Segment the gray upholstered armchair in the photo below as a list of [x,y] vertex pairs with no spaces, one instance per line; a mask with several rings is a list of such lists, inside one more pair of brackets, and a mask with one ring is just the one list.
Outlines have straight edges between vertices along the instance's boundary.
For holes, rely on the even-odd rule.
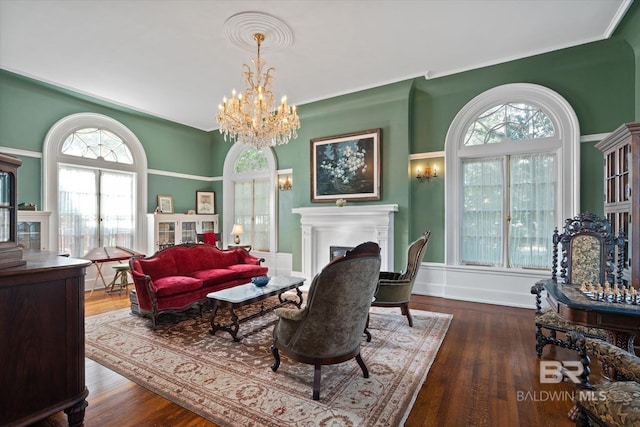
[[[568,339],[578,351],[583,365],[583,371],[580,377],[581,381],[578,386],[582,391],[575,396],[576,413],[571,415],[575,416],[576,426],[590,426],[594,425],[614,427],[631,426],[640,426],[640,358],[610,343],[597,339],[589,338],[575,332],[568,333]],[[589,381],[591,357],[598,360],[613,381],[592,385]]]
[[368,370],[360,355],[360,346],[372,299],[376,289],[380,266],[380,248],[376,243],[368,242],[358,246],[341,257],[335,259],[326,266],[314,278],[310,286],[306,305],[300,310],[292,308],[278,308],[275,312],[279,319],[274,329],[272,351],[275,361],[271,368],[275,372],[280,364],[279,351],[299,362],[314,365],[313,399],[318,401],[320,393],[321,366],[345,362],[355,357],[362,370],[364,377],[368,379]]
[[413,321],[409,309],[409,301],[414,284],[430,235],[430,231],[426,231],[423,235],[409,245],[407,252],[407,264],[403,271],[399,273],[395,272],[381,272],[379,278],[378,285],[378,289],[375,295],[375,300],[371,305],[381,307],[400,307],[402,314],[406,316],[411,327],[413,326]]

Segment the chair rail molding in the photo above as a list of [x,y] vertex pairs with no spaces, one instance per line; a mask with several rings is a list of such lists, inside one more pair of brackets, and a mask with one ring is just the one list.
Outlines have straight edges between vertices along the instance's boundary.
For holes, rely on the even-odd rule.
[[308,277],[312,277],[320,271],[330,260],[330,246],[337,246],[354,247],[363,242],[370,241],[377,243],[381,249],[381,269],[386,270],[394,267],[394,213],[398,211],[398,204],[382,204],[378,205],[349,205],[341,207],[332,206],[292,208],[292,213],[300,215],[302,242],[302,273]]

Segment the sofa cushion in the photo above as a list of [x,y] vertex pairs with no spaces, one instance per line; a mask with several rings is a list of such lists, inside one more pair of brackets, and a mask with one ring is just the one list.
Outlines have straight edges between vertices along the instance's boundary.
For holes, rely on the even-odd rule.
[[197,271],[190,273],[190,276],[199,279],[203,281],[203,285],[206,287],[222,283],[231,280],[236,279],[239,274],[235,271],[230,269],[220,268],[213,269],[209,269]]
[[233,265],[237,264],[239,262],[237,254],[235,250],[225,250],[223,251],[219,251],[217,255],[214,257],[213,264],[212,268],[226,268]]
[[189,276],[191,272],[206,269],[213,268],[213,261],[217,256],[212,247],[208,245],[178,246],[171,247],[173,256],[176,259],[177,275]]
[[156,291],[157,296],[161,297],[194,291],[203,288],[203,281],[194,277],[182,276],[171,276],[158,279],[153,281]]
[[262,266],[250,264],[235,264],[227,268],[236,272],[238,278],[247,279],[257,276],[266,275],[268,271],[268,268]]
[[140,259],[139,264],[144,274],[149,275],[154,282],[159,279],[170,276],[175,276],[177,273],[177,268],[176,263],[172,255],[168,254],[163,254],[163,255],[155,258],[145,259]]

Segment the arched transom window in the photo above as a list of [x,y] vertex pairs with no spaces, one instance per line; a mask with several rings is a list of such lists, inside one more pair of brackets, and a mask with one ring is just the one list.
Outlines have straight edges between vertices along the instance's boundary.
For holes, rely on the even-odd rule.
[[133,164],[133,157],[131,152],[122,139],[113,133],[105,129],[89,128],[85,128],[74,132],[65,139],[61,148],[61,154],[91,159],[103,160],[109,162],[128,164]]
[[537,106],[521,103],[504,103],[493,107],[480,114],[468,128],[464,140],[464,146],[470,146],[497,143],[507,140],[516,141],[531,140],[542,138],[551,137],[555,135],[553,124],[549,117]]

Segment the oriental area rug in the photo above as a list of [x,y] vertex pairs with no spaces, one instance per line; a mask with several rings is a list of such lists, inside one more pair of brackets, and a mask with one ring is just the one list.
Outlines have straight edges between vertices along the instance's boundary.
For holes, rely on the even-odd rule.
[[273,356],[270,350],[272,333],[277,317],[272,312],[240,324],[241,342],[235,342],[224,330],[210,335],[209,312],[201,315],[196,311],[178,317],[169,315],[161,316],[156,330],[150,329],[150,320],[132,314],[128,308],[86,317],[86,356],[142,386],[220,426],[398,426],[403,424],[428,373],[452,319],[452,315],[412,310],[414,328],[409,327],[406,319],[398,310],[372,307],[369,329],[374,339],[367,343],[364,334],[360,353],[369,370],[369,378],[364,378],[355,359],[340,364],[322,366],[320,401],[312,401],[313,366],[292,361],[281,353],[281,364],[276,373],[272,371]]

